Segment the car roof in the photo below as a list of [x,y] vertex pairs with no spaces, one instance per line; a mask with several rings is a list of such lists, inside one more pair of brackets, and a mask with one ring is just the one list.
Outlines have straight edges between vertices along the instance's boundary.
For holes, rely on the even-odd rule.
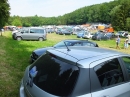
[[67,41],[70,42],[79,42],[77,41],[86,42],[90,40],[84,40],[72,39],[67,39],[62,41],[67,42]]
[[28,27],[28,29],[44,29],[46,28],[40,27]]
[[98,46],[99,45],[95,42],[87,40],[83,40],[73,39],[67,39],[62,41],[67,42],[87,42],[92,43]]
[[[112,56],[127,55],[129,54],[122,53],[114,50],[113,50],[101,48],[89,47],[83,47],[85,46],[80,47],[76,46],[78,47],[74,46],[76,47],[72,46],[74,47],[67,47],[71,50],[69,51],[68,52],[66,47],[54,49],[57,51],[65,54],[74,58],[78,61],[79,60],[91,58],[95,58],[96,57],[97,58],[98,56],[98,59],[102,58],[102,56],[107,57]],[[56,52],[54,50],[50,52]]]

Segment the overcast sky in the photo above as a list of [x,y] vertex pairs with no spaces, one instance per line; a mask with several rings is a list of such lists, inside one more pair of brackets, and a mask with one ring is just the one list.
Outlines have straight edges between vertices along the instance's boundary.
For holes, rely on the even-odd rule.
[[10,9],[11,16],[16,15],[24,17],[25,16],[32,16],[36,15],[46,17],[50,17],[55,16],[55,17],[69,13],[76,10],[77,9],[87,6],[95,4],[99,4],[101,3],[113,1],[114,0],[8,0],[10,5],[11,11]]

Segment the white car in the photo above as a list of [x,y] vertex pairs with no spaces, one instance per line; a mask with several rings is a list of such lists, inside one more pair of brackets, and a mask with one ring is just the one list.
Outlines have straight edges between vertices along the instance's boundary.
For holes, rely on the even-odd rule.
[[122,37],[126,37],[126,36],[128,33],[128,31],[119,31],[114,35]]
[[92,38],[93,34],[90,32],[86,32],[83,36],[83,38],[88,39]]

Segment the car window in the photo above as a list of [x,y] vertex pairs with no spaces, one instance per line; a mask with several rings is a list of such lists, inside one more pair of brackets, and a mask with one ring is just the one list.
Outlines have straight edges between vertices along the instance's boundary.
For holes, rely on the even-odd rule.
[[29,33],[29,29],[24,29],[23,32],[25,33]]
[[103,87],[109,86],[120,83],[124,81],[124,79],[121,67],[117,58],[113,59],[112,59],[103,63],[99,64],[98,66],[94,67],[94,69],[97,75],[101,85]]
[[75,46],[82,46],[82,43],[80,42],[76,42],[72,45]]
[[84,46],[90,46],[95,47],[94,44],[88,42],[84,42],[83,45]]
[[64,47],[65,45],[64,41],[62,41],[60,42],[53,46],[56,47]]
[[122,58],[124,62],[129,75],[130,78],[130,57],[124,57]]
[[36,29],[30,29],[30,33],[36,33]]
[[38,32],[39,33],[44,33],[44,30],[43,29],[39,29]]
[[59,58],[54,55],[50,53],[48,53],[44,55],[39,58],[39,60],[34,63],[30,68],[30,77],[34,76],[33,80],[34,84],[38,87],[47,92],[51,94],[57,95],[58,96],[67,97],[68,93],[69,95],[73,89],[78,76],[79,70],[77,66],[73,65],[70,64],[65,62]]
[[30,29],[30,33],[44,33],[44,30],[42,29]]

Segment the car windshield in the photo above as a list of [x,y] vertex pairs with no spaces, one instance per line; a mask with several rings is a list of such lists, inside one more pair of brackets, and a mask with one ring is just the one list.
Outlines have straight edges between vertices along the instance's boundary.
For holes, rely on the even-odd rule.
[[53,46],[54,47],[60,47],[65,46],[64,42],[62,41]]
[[69,46],[71,45],[71,42],[66,41],[62,41],[60,42],[53,46],[53,47],[57,48],[55,47],[65,47],[65,43],[68,47]]
[[65,97],[70,94],[73,89],[77,79],[79,71],[78,67],[74,65],[72,65],[69,63],[64,62],[62,59],[63,58],[60,58],[50,53],[48,53],[40,57],[38,61],[37,61],[30,67],[29,74],[32,79],[33,79],[33,83],[38,87],[43,90],[54,95],[60,96],[64,96]]

